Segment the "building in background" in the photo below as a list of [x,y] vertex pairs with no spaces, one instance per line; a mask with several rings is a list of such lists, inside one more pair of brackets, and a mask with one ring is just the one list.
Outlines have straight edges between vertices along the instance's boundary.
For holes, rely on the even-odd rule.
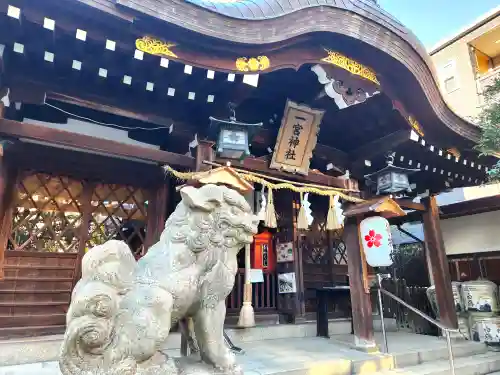
[[491,84],[496,77],[500,77],[500,6],[497,7],[451,37],[438,43],[429,53],[435,65],[440,86],[445,98],[458,114],[464,117],[469,118],[477,116],[483,104],[482,93],[487,86]]

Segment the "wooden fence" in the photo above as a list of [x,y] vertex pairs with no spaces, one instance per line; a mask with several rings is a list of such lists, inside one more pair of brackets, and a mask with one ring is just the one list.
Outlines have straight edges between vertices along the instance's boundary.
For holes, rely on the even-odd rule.
[[[252,302],[255,312],[263,312],[276,311],[277,307],[277,277],[275,272],[271,272],[263,271],[264,278],[264,282],[260,283],[254,283],[252,290]],[[228,314],[240,312],[243,300],[243,291],[245,279],[245,269],[239,269],[237,273],[233,290],[226,300],[226,306]]]
[[[387,296],[383,295],[384,315],[387,318],[392,318],[396,319],[399,330],[420,334],[433,335],[437,336],[439,332],[437,328],[421,317]],[[427,287],[415,286],[407,286],[404,279],[396,280],[384,280],[383,287],[399,297],[412,306],[420,310],[432,318],[436,318],[426,294]],[[377,297],[376,293],[372,293],[372,297],[373,311],[378,311]]]

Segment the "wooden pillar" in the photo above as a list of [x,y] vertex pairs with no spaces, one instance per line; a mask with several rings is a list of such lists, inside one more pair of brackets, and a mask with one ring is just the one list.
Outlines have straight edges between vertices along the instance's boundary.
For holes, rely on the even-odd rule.
[[351,300],[353,326],[355,338],[355,344],[358,349],[369,351],[376,351],[377,349],[374,338],[372,308],[370,295],[365,288],[365,277],[364,273],[366,269],[364,257],[362,255],[361,243],[359,236],[359,218],[355,217],[346,218],[344,229],[344,240],[346,247]]
[[167,176],[167,181],[160,186],[151,190],[148,202],[147,225],[147,231],[144,246],[146,250],[148,249],[159,240],[160,236],[164,229],[166,218],[167,220],[167,209],[169,196],[170,180]]
[[[298,243],[295,238],[294,221],[295,210],[293,201],[294,197],[292,191],[282,190],[279,193],[274,195],[275,210],[281,214],[277,216],[277,227],[274,237],[277,245],[288,245],[292,248],[293,256],[293,261],[287,262],[278,262],[276,265],[276,275],[295,272],[297,283],[298,261],[297,256],[298,252],[297,247]],[[299,315],[300,302],[298,297],[298,293],[278,293],[276,297],[277,299],[277,311],[280,316],[280,320],[290,324],[295,321],[295,317]]]
[[293,220],[294,242],[293,246],[294,260],[294,268],[296,283],[295,305],[294,312],[294,323],[303,323],[306,319],[306,311],[305,304],[306,300],[304,284],[304,269],[302,243],[304,239],[303,236],[307,236],[307,232],[297,228],[297,220],[301,202],[297,199],[297,195],[293,194],[292,202],[293,206]]
[[215,153],[213,147],[215,143],[211,141],[205,140],[200,140],[196,150],[196,171],[203,171],[211,169],[210,165],[203,164],[204,161],[208,161],[213,162],[215,158]]
[[425,199],[426,211],[423,216],[424,229],[426,249],[429,260],[429,265],[436,290],[436,297],[440,315],[440,321],[445,325],[451,328],[457,328],[458,324],[454,301],[448,262],[445,250],[444,242],[440,226],[439,209],[435,195]]
[[92,198],[95,188],[95,184],[84,181],[83,186],[83,190],[81,196],[81,224],[79,228],[78,235],[79,242],[78,251],[76,262],[75,270],[73,278],[73,288],[81,277],[82,261],[83,257],[85,254],[86,245],[89,238],[89,229],[92,217]]
[[[5,254],[6,253],[9,239],[11,233],[12,225],[13,206],[16,199],[15,195],[16,191],[18,175],[18,170],[14,167],[15,163],[15,160],[6,160],[7,147],[3,148],[5,144],[0,143],[0,227],[0,281],[4,276]],[[12,159],[16,159],[14,155]]]

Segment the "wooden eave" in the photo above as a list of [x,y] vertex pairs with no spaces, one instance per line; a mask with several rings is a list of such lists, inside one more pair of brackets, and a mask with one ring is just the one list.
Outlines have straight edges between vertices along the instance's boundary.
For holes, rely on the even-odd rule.
[[[86,4],[88,15],[102,13],[102,8],[115,9],[123,13],[123,9],[128,9],[134,16],[134,28],[123,29],[123,22],[113,25],[100,23],[99,27],[107,29],[107,35],[98,34],[98,30],[89,30],[88,38],[115,39],[133,54],[135,39],[140,36],[151,34],[161,39],[176,42],[177,61],[220,71],[236,71],[235,61],[237,57],[246,56],[250,53],[270,56],[271,66],[260,74],[287,67],[297,69],[305,63],[319,63],[325,55],[324,47],[328,47],[328,38],[325,33],[314,33],[319,30],[334,33],[341,43],[343,49],[338,51],[373,69],[379,78],[383,91],[392,97],[402,98],[410,113],[417,114],[429,138],[433,135],[456,134],[458,139],[477,141],[479,137],[479,129],[458,116],[448,108],[439,91],[431,63],[425,50],[409,31],[379,8],[353,1],[297,9],[293,9],[277,18],[267,18],[256,21],[250,18],[235,19],[192,4],[185,1],[169,0],[154,1],[154,7],[148,8],[143,2],[102,0],[96,8],[96,1],[77,1]],[[39,2],[27,1],[22,15],[42,24],[44,7]],[[50,2],[59,15],[76,17],[76,23],[90,28],[90,20],[80,21],[69,8],[71,0],[59,3]],[[362,43],[358,37],[359,29],[378,31],[363,34]],[[173,34],[185,35],[180,42],[171,38]],[[9,0],[4,0],[4,5],[0,9],[5,12]],[[296,24],[304,24],[303,28],[290,28]],[[353,12],[360,17],[353,19]],[[66,23],[64,27],[71,27]]]
[[386,218],[391,218],[405,216],[406,212],[401,208],[397,202],[390,197],[386,196],[387,197],[379,197],[365,201],[365,202],[349,206],[346,210],[343,211],[343,215],[346,217],[350,217],[363,216],[377,214]]
[[[115,3],[113,0],[101,0],[109,6],[132,11],[137,17],[135,23],[143,25],[154,20],[174,25],[206,37],[218,39],[234,49],[233,43],[258,46],[262,55],[274,48],[273,44],[288,41],[311,33],[308,43],[310,47],[318,44],[322,37],[314,33],[319,31],[333,33],[347,41],[352,40],[352,46],[345,51],[340,51],[371,67],[380,74],[382,86],[392,86],[392,90],[398,93],[405,93],[403,102],[416,113],[424,110],[428,132],[432,132],[432,127],[447,127],[462,137],[476,142],[479,137],[479,129],[453,112],[445,102],[439,90],[435,73],[430,58],[422,45],[407,28],[377,6],[364,2],[350,0],[341,2],[330,1],[318,3],[310,2],[310,6],[292,6],[278,15],[263,11],[252,11],[243,13],[238,18],[235,12],[223,11],[223,7],[208,5],[204,7],[185,1],[173,0],[160,0],[152,1],[148,4],[135,0],[120,0]],[[297,67],[312,60],[304,50],[303,53],[295,53],[295,60],[288,65]],[[359,30],[371,30],[362,34],[362,39]],[[300,29],[293,26],[298,24],[303,25]],[[280,0],[274,0],[277,6]],[[226,8],[238,8],[234,6]]]
[[[15,63],[24,69],[14,73],[10,71],[5,76],[9,85],[16,85],[15,95],[19,84],[28,84],[19,101],[25,102],[26,97],[30,97],[29,102],[41,104],[46,99],[50,99],[134,119],[167,127],[174,119],[176,124],[172,138],[173,145],[180,136],[183,143],[187,144],[198,130],[186,123],[185,118],[169,118],[171,111],[179,106],[179,102],[172,103],[158,96],[154,98],[145,91],[146,82],[162,76],[163,72],[159,64],[160,57],[145,54],[142,62],[133,58],[135,49],[134,42],[136,37],[143,35],[144,23],[139,22],[134,29],[123,29],[123,24],[111,24],[103,26],[101,22],[91,22],[86,19],[78,23],[78,18],[72,13],[66,12],[62,5],[56,8],[56,32],[43,29],[43,8],[30,7],[35,3],[25,2],[31,6],[22,10],[23,19],[19,22],[12,24],[12,20],[5,21],[6,17],[0,18],[0,26],[8,27],[13,33],[0,33],[0,43],[8,43],[7,63],[15,58]],[[408,160],[408,149],[417,150],[413,155],[427,155],[430,140],[436,139],[443,142],[440,147],[457,146],[471,147],[472,143],[454,132],[435,119],[430,122],[424,121],[431,116],[429,111],[414,112],[409,109],[400,114],[406,121],[411,114],[417,113],[416,118],[421,122],[424,129],[427,146],[417,147],[410,139],[410,127],[407,123],[405,129],[389,127],[382,129],[380,124],[350,127],[347,133],[342,126],[334,128],[335,119],[321,127],[336,132],[332,139],[345,133],[363,135],[363,141],[359,142],[359,148],[346,152],[335,148],[338,144],[318,144],[313,155],[323,163],[319,168],[323,168],[329,163],[333,163],[338,175],[349,169],[356,178],[373,172],[386,151],[397,151]],[[290,59],[290,67],[298,67],[306,61],[318,61],[305,46],[324,41],[315,34],[297,37],[270,44],[238,45],[226,40],[215,40],[213,50],[218,51],[225,43],[238,47],[237,51],[265,49],[271,53],[284,51],[283,60]],[[74,55],[83,62],[83,72],[75,72],[61,81],[57,81],[58,74],[51,64],[43,63],[43,51],[61,49],[61,44],[67,47],[66,60]],[[116,90],[106,92],[96,73],[101,66],[112,67],[115,80],[127,74],[133,76],[131,91],[122,98],[115,97]],[[391,101],[383,98],[397,98],[401,92],[396,92],[389,81],[385,81],[384,67],[380,76],[383,94],[372,97],[365,102],[341,111],[342,115],[349,115],[373,103],[382,106],[389,111]],[[186,96],[191,84],[205,78],[206,69],[195,69],[193,75],[186,75],[182,73],[184,59],[172,61],[168,71],[175,72],[179,77],[169,76],[168,82],[185,88],[182,94]],[[473,170],[461,167],[461,162],[450,167],[453,175],[461,176],[450,186],[467,186],[484,180],[484,170],[472,173],[465,173]],[[431,174],[435,162],[427,164],[427,156],[421,166],[429,165],[431,170],[422,173],[424,185],[431,184],[438,180],[440,190],[445,188],[444,180],[448,177],[438,174],[442,167],[446,172],[449,165],[441,166],[442,160],[438,162],[437,174]],[[259,90],[238,83],[222,97],[222,101],[249,97]],[[308,179],[312,178],[314,183],[349,188],[349,184],[344,180],[318,172],[309,174]],[[269,128],[260,130],[253,142],[265,148],[270,146],[275,135],[274,130]],[[46,78],[44,82],[34,82],[43,89],[36,91],[31,90],[33,82],[33,51],[36,51],[35,59],[38,65],[44,64],[42,76]],[[355,57],[358,52],[361,58],[371,59],[382,51],[372,50],[370,54],[362,52],[366,45],[353,43],[349,48],[356,46],[361,48],[349,50],[349,56]],[[23,60],[13,55],[12,45],[16,40],[25,44],[27,55]],[[77,26],[87,27],[87,43],[82,43],[75,39],[74,33]],[[112,52],[103,49],[109,32],[110,38],[116,39],[116,51]],[[266,162],[259,159],[251,162],[253,170],[261,172],[267,168]],[[226,56],[215,65],[225,71],[235,71],[223,67],[235,62]],[[486,165],[487,162],[477,161],[477,155],[471,152],[464,152],[466,161]],[[204,82],[197,98],[207,96],[211,87]],[[185,30],[194,41],[194,45],[210,36],[199,35],[195,38],[193,32]],[[387,119],[389,123],[405,123],[394,110],[395,115]],[[94,90],[99,90],[101,95],[88,95],[84,87],[90,84]],[[220,73],[216,73],[215,86],[226,85]],[[39,35],[40,39],[28,38],[27,28]],[[372,161],[372,167],[357,168],[366,160]],[[203,116],[190,123],[206,124],[207,120]],[[87,79],[86,72],[90,69],[94,75],[91,79]],[[410,103],[428,105],[427,101],[412,101]],[[99,12],[91,7],[87,7],[89,14]],[[287,64],[270,69],[280,70],[276,74],[284,72],[281,68]],[[210,115],[223,116],[227,113],[211,112]],[[64,58],[57,53],[56,65]],[[303,51],[291,58],[291,52]],[[380,57],[387,61],[388,57],[384,52]],[[96,58],[95,50],[104,52]],[[68,70],[72,59],[65,61]],[[203,47],[210,52],[212,44]],[[402,69],[401,74],[408,74],[408,69]],[[166,87],[158,87],[158,91],[166,91]],[[321,139],[326,140],[328,134],[322,134]],[[120,90],[124,92],[124,85],[120,84]],[[215,107],[225,111],[225,106]],[[410,168],[417,165],[401,165]],[[286,175],[293,180],[297,176]],[[267,121],[264,117],[256,121]],[[373,140],[366,142],[366,138]]]

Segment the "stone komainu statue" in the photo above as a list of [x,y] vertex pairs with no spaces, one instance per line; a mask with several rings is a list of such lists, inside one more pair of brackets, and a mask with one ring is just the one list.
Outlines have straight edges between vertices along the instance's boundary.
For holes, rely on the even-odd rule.
[[[241,371],[235,362],[234,356],[226,347],[223,337],[223,327],[225,316],[225,299],[232,290],[237,269],[237,254],[244,245],[252,242],[258,222],[245,199],[239,193],[224,186],[207,185],[198,189],[190,186],[181,189],[182,201],[167,221],[159,242],[152,246],[144,257],[137,262],[124,242],[113,240],[92,249],[84,256],[82,263],[82,278],[75,287],[67,317],[67,327],[60,355],[60,369],[64,375],[130,375],[135,374],[156,375],[198,372],[220,372],[234,374]],[[168,337],[171,325],[184,317],[193,317],[194,329],[203,363],[192,364],[182,369],[182,359],[168,359],[157,352]]]

